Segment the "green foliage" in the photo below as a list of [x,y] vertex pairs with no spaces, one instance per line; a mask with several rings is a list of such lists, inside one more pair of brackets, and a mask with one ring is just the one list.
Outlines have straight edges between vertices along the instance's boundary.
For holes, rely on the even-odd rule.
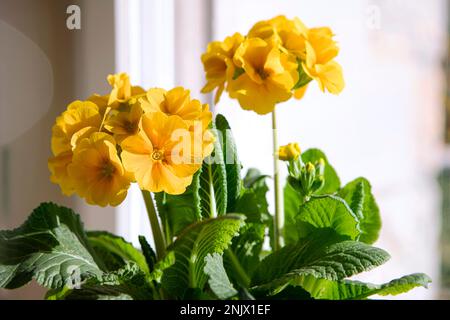
[[305,236],[319,228],[331,228],[341,235],[347,236],[354,241],[358,237],[360,233],[358,220],[345,201],[338,197],[332,196],[325,196],[320,198],[314,198],[300,207],[298,215],[296,217],[296,224],[298,231],[301,235]]
[[240,194],[241,184],[241,178],[240,173],[241,169],[241,165],[238,158],[236,145],[228,122],[224,116],[218,113],[215,120],[216,127],[221,136],[220,140],[222,149],[226,172],[227,200],[227,212],[235,212],[235,203]]
[[[214,152],[204,160],[199,176],[199,188],[198,192],[200,200],[201,215],[205,218],[213,217],[227,213],[227,203],[228,199],[227,190],[227,173],[220,139],[216,139],[214,142]],[[212,129],[217,132],[214,122],[212,125]]]
[[152,272],[154,269],[157,262],[156,254],[149,244],[144,236],[140,235],[138,238],[141,246],[142,252],[145,258],[149,271]]
[[73,276],[77,271],[81,280],[91,277],[100,276],[102,272],[93,257],[93,251],[89,244],[80,219],[72,210],[49,203],[44,203],[37,207],[22,226],[11,231],[0,231],[0,287],[7,288],[17,288],[27,283],[33,278],[42,286],[54,289],[65,285],[73,280]]
[[295,280],[295,285],[301,287],[309,293],[314,299],[337,300],[354,300],[365,299],[375,294],[383,296],[390,295],[397,295],[408,291],[417,287],[423,287],[427,288],[431,280],[427,275],[421,273],[404,276],[381,285],[377,285],[355,281],[344,280],[338,281],[332,281],[322,278],[317,278],[311,275],[301,276]]
[[208,283],[210,288],[216,296],[220,299],[226,299],[231,297],[237,294],[237,292],[234,288],[228,277],[223,264],[223,260],[222,255],[216,253],[208,254],[205,258],[205,266],[204,271],[209,277]]
[[[142,252],[133,247],[133,245],[127,242],[121,237],[115,235],[104,231],[92,231],[87,233],[88,238],[92,247],[96,253],[103,261],[106,266],[108,271],[114,271],[124,266],[128,262],[135,262],[144,273],[149,274],[149,268]],[[115,267],[119,265],[119,268]]]
[[152,288],[147,281],[144,273],[135,262],[127,262],[121,269],[111,272],[103,274],[100,278],[89,278],[86,283],[82,284],[81,288],[69,291],[65,294],[64,299],[71,300],[71,299],[84,300],[146,300],[153,299],[153,293]]
[[71,210],[51,203],[44,203],[35,209],[23,225],[11,231],[0,231],[0,287],[11,289],[24,285],[34,278],[40,284],[50,289],[45,296],[47,300],[68,299],[231,299],[365,299],[374,295],[396,295],[418,287],[427,287],[431,280],[424,274],[416,273],[382,284],[372,284],[348,279],[353,276],[381,265],[389,259],[388,252],[370,245],[377,240],[381,226],[380,212],[368,181],[359,177],[342,187],[339,178],[323,152],[317,149],[306,150],[289,168],[290,179],[284,189],[285,224],[283,234],[286,245],[277,251],[269,251],[263,245],[268,235],[273,240],[273,219],[269,211],[266,177],[256,169],[250,169],[241,180],[241,166],[229,125],[224,116],[218,115],[212,126],[218,133],[213,154],[203,164],[184,194],[180,195],[156,194],[155,199],[168,247],[165,255],[158,258],[144,236],[139,237],[141,251],[120,237],[103,231],[85,232],[78,215]]
[[227,214],[216,218],[206,220],[193,224],[183,231],[177,239],[167,250],[175,252],[175,261],[174,265],[167,269],[162,278],[162,285],[172,296],[179,297],[183,297],[186,292],[187,288],[194,288],[203,289],[208,277],[204,271],[205,263],[205,257],[209,254],[217,253],[222,254],[225,249],[229,246],[233,237],[237,234],[243,223],[244,215]]
[[267,292],[271,295],[276,294],[289,285],[295,284],[296,279],[302,276],[311,275],[317,278],[322,278],[335,281],[340,280],[371,269],[384,263],[389,259],[389,255],[385,251],[360,242],[348,240],[348,237],[337,234],[333,229],[321,229],[302,239],[296,244],[288,245],[266,257],[260,264],[255,272],[252,281],[253,289],[257,292]]
[[290,184],[286,183],[284,190],[284,211],[285,217],[284,234],[283,234],[286,245],[287,244],[295,243],[300,237],[300,233],[297,227],[297,216],[299,212],[301,204],[304,203],[298,192],[296,192]]
[[365,178],[358,178],[349,183],[340,190],[337,194],[347,202],[359,221],[359,225],[361,232],[360,241],[371,244],[375,242],[378,238],[381,227],[381,219],[378,206],[372,193],[371,192],[371,185]]

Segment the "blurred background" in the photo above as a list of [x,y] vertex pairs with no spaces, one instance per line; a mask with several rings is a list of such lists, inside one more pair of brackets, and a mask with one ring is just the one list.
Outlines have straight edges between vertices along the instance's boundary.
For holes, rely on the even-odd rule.
[[[200,57],[210,40],[221,40],[237,31],[245,34],[256,21],[283,14],[290,18],[297,16],[309,27],[330,25],[341,48],[337,61],[343,66],[346,88],[338,97],[321,93],[315,84],[310,85],[304,99],[278,105],[279,138],[281,145],[297,140],[303,149],[317,147],[324,150],[344,183],[362,175],[370,180],[382,214],[383,228],[377,245],[391,253],[392,259],[380,268],[357,278],[377,283],[409,273],[426,272],[434,280],[429,290],[418,289],[400,297],[404,299],[450,299],[450,130],[449,5],[447,0],[412,1],[402,0],[348,0],[344,3],[331,0],[98,0],[0,0],[0,230],[18,227],[41,201],[52,201],[72,207],[81,214],[87,228],[114,231],[135,242],[138,234],[150,235],[139,192],[133,187],[128,198],[120,207],[103,209],[89,206],[77,197],[63,197],[58,186],[50,184],[47,160],[50,155],[50,134],[55,119],[71,101],[108,91],[106,76],[111,73],[127,71],[135,85],[170,88],[179,84],[191,88],[193,96],[211,104],[211,97],[198,93],[205,82]],[[230,121],[244,168],[256,167],[268,174],[272,173],[270,118],[240,109],[237,102],[224,97],[213,108],[214,112],[225,114]],[[34,283],[13,291],[0,290],[0,299],[41,299],[45,292]]]

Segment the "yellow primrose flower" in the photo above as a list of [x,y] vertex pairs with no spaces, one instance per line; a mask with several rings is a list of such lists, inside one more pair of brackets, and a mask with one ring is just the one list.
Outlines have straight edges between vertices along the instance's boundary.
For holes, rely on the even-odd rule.
[[288,20],[285,16],[281,15],[268,20],[257,22],[251,29],[248,34],[248,38],[260,38],[267,41],[275,41],[280,43],[281,48],[286,50],[288,52],[293,54],[298,57],[304,56],[305,48],[305,42],[304,35],[306,28],[300,19],[296,18],[293,20]]
[[234,80],[230,80],[228,90],[231,98],[237,98],[242,108],[248,110],[252,110],[260,114],[266,114],[274,110],[275,104],[289,99],[292,95],[292,89],[298,79],[297,64],[294,57],[280,51],[278,46],[272,42],[268,42],[258,38],[249,38],[243,42],[236,52],[234,58],[235,64],[242,68],[245,72]]
[[239,45],[244,41],[244,37],[240,33],[236,33],[232,36],[226,38],[223,42],[219,41],[215,41],[208,44],[207,52],[202,55],[201,58],[206,74],[207,83],[202,89],[201,93],[207,93],[212,91],[217,88],[215,96],[215,102],[217,104],[225,87],[226,79],[232,77],[235,71],[235,67],[232,60],[235,52]]
[[48,167],[51,173],[50,180],[54,183],[58,184],[65,195],[69,196],[73,194],[74,190],[72,179],[70,177],[67,169],[69,165],[72,161],[72,157],[73,155],[72,151],[68,151],[60,154],[54,157],[51,157],[48,161]]
[[278,153],[278,158],[281,160],[286,161],[295,160],[300,156],[301,152],[301,150],[298,144],[299,143],[289,143],[288,145],[282,146],[279,148]]
[[83,197],[88,203],[103,206],[109,205],[116,206],[120,204],[125,198],[130,184],[130,176],[125,170],[117,153],[115,140],[109,134],[98,132],[92,134],[89,138],[85,138],[80,141],[74,151],[72,162],[68,167],[68,172],[73,184],[73,187],[79,196]]
[[128,110],[119,111],[114,109],[114,112],[105,123],[104,126],[107,130],[114,134],[114,137],[119,144],[126,138],[130,136],[138,133],[139,129],[139,123],[141,119],[143,112],[139,102],[134,98],[129,101],[131,103],[128,108]]
[[308,29],[305,45],[306,51],[305,61],[301,64],[307,75],[316,81],[323,92],[326,88],[331,94],[337,94],[341,92],[345,86],[342,69],[340,65],[333,60],[337,55],[339,51],[336,42],[332,39],[333,35],[332,30],[327,27]]
[[143,115],[141,122],[141,129],[139,133],[124,140],[121,145],[122,149],[121,157],[125,168],[134,174],[135,179],[139,185],[141,189],[147,190],[151,192],[159,192],[163,191],[169,194],[182,194],[191,183],[193,174],[200,168],[203,158],[200,150],[195,150],[194,134],[189,129],[188,125],[177,115],[169,116],[161,112],[150,112]]
[[68,151],[72,151],[75,142],[74,135],[77,139],[80,135],[80,134],[75,135],[82,129],[85,134],[87,130],[92,132],[99,129],[101,121],[102,120],[97,105],[89,101],[75,101],[68,106],[67,110],[63,112],[61,116],[57,117],[56,122],[52,129],[51,147],[52,151],[55,156]]
[[130,81],[128,74],[124,73],[119,73],[114,75],[110,75],[107,77],[108,83],[112,86],[112,90],[109,96],[108,101],[108,105],[112,108],[117,108],[120,104],[125,102],[133,96],[136,96],[145,93],[145,90],[138,86],[131,86]]
[[87,100],[96,104],[99,110],[101,116],[103,117],[108,107],[109,95],[104,95],[94,94],[87,98]]
[[141,107],[146,113],[159,111],[169,115],[177,115],[186,121],[191,130],[196,122],[201,122],[203,131],[207,128],[211,122],[212,118],[212,114],[209,110],[208,104],[202,104],[198,99],[191,99],[190,95],[190,91],[181,87],[177,87],[168,91],[160,88],[156,88],[150,89],[144,97],[140,98]]

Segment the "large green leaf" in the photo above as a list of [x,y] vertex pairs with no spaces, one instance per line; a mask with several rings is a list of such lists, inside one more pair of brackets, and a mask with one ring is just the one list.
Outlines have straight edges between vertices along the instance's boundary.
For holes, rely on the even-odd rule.
[[227,299],[237,294],[237,292],[234,288],[228,277],[223,265],[223,260],[222,255],[217,253],[209,254],[205,257],[205,266],[204,271],[209,277],[208,283],[210,288],[216,296],[220,299]]
[[0,231],[0,287],[7,288],[16,288],[28,283],[33,277],[40,284],[48,288],[58,288],[74,281],[74,277],[82,281],[87,278],[100,276],[102,272],[93,257],[93,251],[83,230],[83,226],[78,215],[71,210],[51,203],[44,203],[35,209],[24,224],[18,228],[10,231]]
[[384,284],[378,285],[356,281],[345,280],[337,281],[333,281],[321,278],[317,278],[311,275],[301,276],[297,277],[291,284],[302,287],[305,290],[315,299],[338,300],[352,300],[363,299],[376,294],[384,296],[387,295],[397,295],[411,290],[417,287],[423,287],[427,288],[431,280],[428,276],[422,273],[417,273],[415,274],[407,275]]
[[295,244],[288,245],[266,257],[259,265],[253,276],[252,282],[254,292],[267,292],[271,295],[277,294],[287,286],[295,282],[297,278],[308,275],[312,275],[317,278],[322,278],[330,280],[340,280],[371,269],[384,263],[389,259],[389,255],[384,250],[370,246],[364,243],[347,240],[349,238],[338,234],[333,229],[320,229]]
[[300,207],[302,200],[298,192],[287,182],[284,188],[284,211],[285,221],[284,226],[283,233],[285,244],[289,244],[297,242],[300,238],[299,229],[297,225],[297,217],[299,213]]
[[309,149],[303,153],[302,152],[301,158],[304,163],[310,162],[314,163],[318,161],[322,158],[325,162],[325,167],[324,172],[325,184],[318,192],[314,193],[320,195],[327,194],[332,194],[338,191],[340,187],[340,180],[336,172],[333,167],[329,163],[327,158],[321,150],[317,149]]
[[[227,175],[222,148],[220,141],[217,137],[214,142],[214,152],[204,160],[199,177],[200,184],[199,193],[201,213],[203,217],[208,218],[221,215],[227,213],[227,202],[228,198],[227,193]],[[217,132],[214,122],[212,126],[213,132]]]
[[370,244],[375,242],[378,238],[381,227],[381,218],[379,213],[379,209],[374,197],[371,192],[371,185],[365,178],[357,178],[342,188],[337,194],[344,199],[358,218],[361,232],[359,240]]
[[104,263],[108,268],[109,271],[113,271],[119,269],[114,266],[119,265],[119,268],[124,266],[127,261],[135,262],[145,274],[149,274],[149,269],[143,254],[130,243],[126,241],[121,237],[115,235],[104,231],[89,231],[87,234],[90,244],[96,252],[98,256],[102,258]]
[[153,299],[155,294],[154,289],[146,279],[146,275],[142,271],[138,265],[133,262],[127,262],[122,268],[116,271],[104,274],[99,278],[91,278],[79,288],[76,288],[67,292],[63,297],[64,299],[69,300],[146,300]]
[[325,196],[318,198],[314,198],[300,207],[299,212],[295,219],[298,233],[303,237],[319,228],[330,228],[334,230],[339,234],[350,237],[353,241],[360,235],[359,222],[355,215],[344,200],[335,196]]
[[209,254],[217,253],[222,254],[225,249],[230,245],[232,239],[238,232],[242,225],[244,220],[244,215],[228,214],[219,217],[202,221],[192,225],[185,229],[171,246],[167,250],[175,252],[175,263],[164,272],[162,279],[162,285],[172,296],[179,297],[183,297],[188,288],[195,288],[202,289],[208,278],[204,271],[205,263],[205,257]]
[[237,212],[235,209],[235,203],[240,193],[241,185],[242,183],[240,174],[241,168],[241,164],[238,157],[236,145],[228,122],[224,116],[220,114],[218,114],[215,119],[216,128],[221,135],[221,143],[226,172],[227,190],[227,212]]
[[182,195],[171,195],[163,192],[155,193],[155,200],[165,233],[171,236],[177,236],[184,228],[193,223],[201,220],[202,216],[200,206],[200,199],[199,195],[200,183],[200,172],[198,172],[194,175],[192,183]]

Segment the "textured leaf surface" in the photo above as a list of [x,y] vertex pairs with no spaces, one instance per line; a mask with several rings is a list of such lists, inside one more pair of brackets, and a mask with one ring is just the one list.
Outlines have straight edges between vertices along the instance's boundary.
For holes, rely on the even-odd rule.
[[0,231],[0,287],[9,288],[16,288],[28,283],[33,277],[40,284],[48,288],[55,288],[62,287],[73,279],[74,275],[82,279],[99,276],[102,272],[92,256],[92,251],[78,215],[71,210],[51,203],[43,203],[32,213],[24,224],[18,228],[10,231]]
[[222,254],[225,249],[229,246],[233,237],[237,234],[243,223],[244,217],[243,215],[228,214],[220,217],[206,220],[190,226],[182,232],[178,238],[167,250],[175,253],[175,263],[164,272],[162,279],[162,285],[170,294],[176,297],[183,297],[188,288],[196,288],[203,289],[207,280],[207,276],[204,271],[205,263],[205,257],[209,254],[217,253]]
[[295,281],[292,282],[293,285],[300,286],[309,293],[315,299],[338,300],[350,300],[365,299],[373,295],[396,295],[407,292],[417,287],[422,287],[427,288],[431,280],[428,276],[422,273],[417,273],[415,274],[407,275],[384,284],[378,285],[356,281],[343,280],[339,281],[332,281],[325,279],[321,279],[310,275],[298,277]]
[[[121,237],[115,235],[105,231],[91,231],[87,233],[90,244],[97,253],[97,255],[103,257],[103,261],[105,265],[110,266],[119,263],[121,268],[125,265],[127,261],[135,262],[144,273],[149,274],[149,269],[143,254],[130,243],[126,241]],[[115,271],[113,269],[109,271]]]
[[[199,193],[201,213],[203,217],[207,218],[212,217],[215,215],[221,215],[227,213],[227,202],[228,198],[227,191],[227,175],[222,148],[219,138],[214,141],[214,150],[212,154],[204,160],[200,173],[199,180],[200,184]],[[216,132],[214,124],[213,126],[213,132]]]
[[148,300],[153,298],[153,294],[152,289],[146,279],[146,276],[135,262],[127,262],[124,267],[116,271],[104,274],[99,278],[91,278],[78,289],[74,289],[68,292],[64,298],[68,300],[76,299],[79,300]]
[[359,240],[370,244],[375,242],[378,238],[381,227],[381,219],[378,206],[372,193],[370,184],[365,178],[357,178],[342,188],[337,194],[346,201],[359,220],[359,225],[361,232]]
[[223,260],[222,255],[216,253],[208,254],[205,258],[205,262],[206,262],[204,271],[209,277],[208,283],[210,288],[219,299],[226,299],[231,297],[237,294],[237,292],[234,288],[228,277],[223,264]]
[[252,281],[256,291],[267,291],[271,294],[276,294],[289,285],[299,277],[303,276],[312,275],[317,278],[322,278],[330,280],[340,280],[371,269],[384,263],[389,259],[389,255],[384,250],[370,246],[364,243],[347,240],[348,238],[338,234],[334,231],[329,229],[322,229],[310,234],[307,238],[303,239],[296,244],[286,246],[278,251],[271,254],[262,261],[255,272]]
[[305,236],[311,232],[321,228],[331,228],[341,235],[348,236],[354,241],[360,235],[359,223],[355,215],[344,200],[338,197],[332,196],[325,196],[327,197],[315,198],[302,205],[296,218],[298,231],[300,235]]
[[223,115],[218,114],[215,119],[216,128],[221,134],[222,138],[221,143],[226,172],[227,192],[227,212],[235,212],[235,203],[240,193],[241,185],[242,184],[240,175],[241,169],[241,164],[238,157],[236,145],[229,123]]

